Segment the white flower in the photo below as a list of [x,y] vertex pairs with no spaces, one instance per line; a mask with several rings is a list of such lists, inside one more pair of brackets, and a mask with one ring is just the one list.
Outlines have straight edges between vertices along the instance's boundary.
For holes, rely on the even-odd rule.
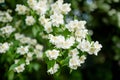
[[71,11],[70,5],[72,4],[66,4],[68,3],[64,4],[63,4],[61,8],[61,13],[66,14]]
[[68,49],[69,47],[70,49],[71,45],[72,47],[75,42],[75,38],[71,36],[71,37],[65,40],[65,37],[61,35],[57,36],[54,36],[50,34],[49,36],[50,42],[56,46],[58,48]]
[[66,28],[71,32],[75,32],[73,31],[80,29],[78,30],[85,29],[85,27],[86,21],[82,21],[74,20],[75,21],[70,21],[67,25],[66,23]]
[[30,62],[33,58],[33,53],[29,53],[31,52],[27,53],[26,61],[26,65],[29,65]]
[[15,67],[14,71],[15,69],[15,72],[19,73],[24,71],[25,69],[25,64],[22,64],[20,65],[16,67]]
[[21,59],[17,59],[13,62],[16,64],[18,64],[18,63],[20,60]]
[[20,55],[24,55],[24,54],[28,53],[29,49],[28,50],[29,46],[21,46],[19,47],[18,47],[16,52],[20,54]]
[[17,13],[21,15],[22,15],[26,14],[29,10],[25,5],[17,4],[16,7],[15,11],[19,12]]
[[29,44],[31,40],[31,38],[29,37],[24,37],[18,40],[23,44]]
[[28,64],[29,66],[30,62],[27,58],[25,61],[27,66]]
[[19,33],[15,33],[14,35],[16,40],[18,40],[25,37],[24,35]]
[[[38,15],[44,15],[48,9],[47,2],[46,0],[41,0],[36,3],[34,3],[32,9],[36,11]],[[34,6],[34,4],[35,4],[35,5]]]
[[79,56],[72,56],[72,57],[69,61],[69,67],[72,69],[77,69],[77,67],[81,66],[81,65],[80,61]]
[[85,62],[86,58],[85,54],[84,56],[83,54],[80,58],[80,62],[81,64]]
[[31,37],[26,37],[26,36],[22,34],[17,33],[14,35],[16,40],[20,41],[22,44],[26,44],[35,46],[37,44],[37,40],[35,39],[29,38]]
[[51,9],[53,12],[54,13],[61,14],[61,9],[63,2],[63,0],[59,0],[55,2],[56,3],[51,4]]
[[0,29],[0,30],[2,33],[2,34],[7,36],[8,38],[11,34],[11,32],[12,34],[15,30],[16,29],[11,26],[6,26]]
[[78,27],[76,28],[78,29],[85,29],[85,27],[86,21],[79,21],[78,25],[80,26]]
[[102,45],[98,43],[98,41],[94,42],[92,42],[91,45],[91,47],[89,51],[88,52],[89,54],[93,54],[97,55],[97,53],[101,50],[102,46]]
[[41,50],[35,49],[34,48],[34,52],[36,56],[38,59],[42,59],[43,57],[43,52]]
[[6,53],[6,51],[8,51],[10,46],[9,43],[5,42],[6,43],[1,44],[3,43],[0,43],[0,53]]
[[67,4],[63,4],[63,0],[59,0],[57,1],[53,4],[51,5],[51,9],[53,13],[62,14],[66,14],[71,10],[70,5],[70,4],[65,3]]
[[88,30],[86,29],[80,29],[79,31],[79,29],[75,31],[75,36],[78,42],[80,42],[81,39],[85,39],[87,34],[88,34]]
[[64,36],[60,35],[58,36],[54,36],[50,34],[49,36],[50,42],[56,46],[58,48],[62,48],[63,46],[63,42],[64,44],[65,40]]
[[52,24],[50,20],[50,19],[45,18],[45,15],[44,15],[40,17],[39,20],[40,22],[43,26],[46,32],[49,33],[53,31],[52,28]]
[[79,49],[84,52],[84,51],[87,52],[88,52],[91,46],[90,42],[84,39],[79,43],[80,44],[76,47]]
[[42,25],[44,25],[51,20],[47,18],[45,18],[45,15],[43,15],[38,19]]
[[59,66],[56,62],[53,67],[52,67],[47,71],[48,73],[53,74],[57,72],[59,68]]
[[65,40],[64,36],[60,35],[58,36],[54,36],[51,34],[49,34],[49,38],[51,43],[56,44],[57,44],[57,42],[61,43],[65,41]]
[[0,11],[0,22],[4,22],[5,23],[10,22],[14,19],[13,18],[8,12]]
[[37,43],[36,39],[32,39],[29,37],[24,37],[18,40],[23,44],[34,45],[38,44]]
[[63,15],[62,14],[58,14],[54,13],[54,14],[50,16],[51,21],[53,26],[59,27],[60,24],[64,24]]
[[68,54],[68,56],[77,56],[79,54],[79,50],[78,52],[77,48],[70,50]]
[[35,47],[36,49],[42,51],[43,50],[43,46],[39,44],[38,43]]
[[34,20],[33,16],[27,16],[25,20],[26,24],[29,26],[33,25],[35,22],[35,18]]
[[109,10],[108,15],[111,16],[117,13],[118,12],[114,9],[110,9],[112,10]]
[[50,50],[46,51],[46,55],[49,59],[50,60],[54,60],[52,59],[56,60],[57,59],[59,55],[59,51],[54,49],[52,50]]
[[73,47],[73,45],[75,42],[75,38],[71,36],[70,38],[66,39],[64,43],[63,42],[63,47],[61,48],[65,49],[69,49],[72,45]]
[[42,50],[43,52],[43,46],[39,44],[38,44],[36,45],[35,46],[34,53],[36,54],[37,58],[42,58],[43,54]]
[[49,33],[53,31],[51,24],[51,22],[47,22],[49,23],[45,24],[44,28],[47,33]]
[[31,45],[36,45],[37,44],[37,40],[36,39],[32,39],[27,43]]
[[29,53],[31,52],[27,53],[27,55],[26,59],[30,61],[34,58],[31,57],[33,57],[33,53]]
[[4,22],[11,22],[13,19],[13,17],[8,13],[5,14],[6,18],[6,21]]
[[33,9],[34,7],[37,3],[37,1],[35,0],[27,0],[27,2],[29,6],[29,7]]

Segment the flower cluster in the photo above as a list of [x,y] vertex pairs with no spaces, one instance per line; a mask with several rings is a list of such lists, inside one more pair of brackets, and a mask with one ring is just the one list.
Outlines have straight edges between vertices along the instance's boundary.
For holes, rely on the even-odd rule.
[[55,61],[59,55],[59,51],[57,50],[48,50],[47,52],[46,50],[46,55],[49,59],[50,60],[54,59]]
[[47,72],[51,74],[53,74],[57,72],[59,68],[59,65],[55,63],[53,67],[50,68]]
[[0,22],[4,22],[5,23],[10,22],[14,19],[13,18],[10,14],[11,10],[7,10],[9,11],[0,11]]
[[9,37],[15,30],[16,29],[11,26],[6,26],[1,28],[0,27],[1,36],[4,36]]
[[[31,61],[36,58],[42,60],[47,64],[48,69],[47,73],[54,74],[58,72],[60,68],[64,66],[68,66],[70,69],[74,69],[74,70],[81,66],[85,61],[86,57],[86,53],[91,54],[97,55],[100,50],[101,50],[102,46],[98,41],[95,42],[88,39],[89,34],[87,28],[85,27],[86,21],[79,21],[75,19],[67,23],[65,20],[66,16],[71,10],[70,6],[71,4],[66,3],[65,4],[63,0],[58,0],[54,3],[52,3],[48,0],[27,0],[27,5],[17,4],[15,9],[17,16],[23,16],[23,18],[21,18],[21,24],[16,23],[17,25],[17,27],[11,27],[16,25],[8,26],[1,28],[0,29],[1,34],[5,36],[10,36],[14,31],[14,36],[12,36],[14,43],[13,41],[13,46],[12,46],[14,51],[17,56],[17,58],[15,58],[15,62],[12,67],[12,71],[13,70],[18,73],[22,72],[25,70],[25,66],[30,64]],[[0,53],[7,53],[5,52],[9,50],[9,44],[7,43],[0,43]],[[22,29],[33,29],[29,31],[33,31],[30,37],[26,37],[24,30],[22,35]],[[3,13],[9,15],[5,18],[3,22],[10,22],[13,18],[7,13]],[[0,17],[1,22],[3,17]],[[35,58],[33,57],[36,56]]]
[[7,42],[3,43],[0,43],[0,53],[6,53],[6,51],[8,51],[10,46],[11,45]]
[[26,24],[26,25],[30,26],[34,24],[35,22],[35,18],[34,20],[33,16],[27,16],[25,20]]
[[29,10],[26,6],[19,4],[17,4],[16,7],[15,11],[17,11],[19,15],[22,15],[27,14],[27,13]]
[[69,51],[68,56],[72,57],[71,58],[69,62],[69,67],[72,69],[77,69],[77,67],[81,66],[81,64],[85,62],[86,56],[85,55],[81,55],[81,57],[78,56],[79,52],[76,48],[74,49]]
[[26,69],[24,67],[25,65],[26,64],[22,64],[20,65],[14,68],[16,69],[14,71],[18,73],[22,72]]
[[61,35],[57,36],[49,35],[50,42],[56,46],[58,48],[69,49],[72,45],[73,47],[73,45],[75,42],[75,38],[71,36],[70,38],[66,39],[65,38],[65,37]]
[[38,41],[35,39],[29,38],[31,37],[26,37],[25,35],[18,33],[16,33],[14,37],[16,38],[14,39],[20,42],[19,44],[22,46],[17,47],[16,52],[16,54],[23,56],[24,60],[22,64],[18,63],[22,60],[20,59],[22,58],[15,60],[15,64],[19,65],[15,67],[14,70],[15,72],[20,73],[18,72],[22,72],[26,69],[24,68],[25,66],[30,64],[30,60],[31,62],[33,60],[33,56],[36,56],[37,59],[42,59],[43,55],[43,46],[36,42]]

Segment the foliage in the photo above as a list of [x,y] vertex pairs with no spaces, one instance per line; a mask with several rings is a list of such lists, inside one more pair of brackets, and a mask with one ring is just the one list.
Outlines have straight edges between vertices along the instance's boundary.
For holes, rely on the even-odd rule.
[[[22,46],[19,40],[15,40],[14,34],[17,32],[24,34],[31,39],[36,39],[38,44],[43,45],[44,45],[44,47],[43,52],[44,52],[49,49],[54,49],[53,44],[49,43],[47,39],[42,39],[41,34],[38,34],[44,30],[44,26],[40,24],[38,22],[31,26],[27,26],[25,22],[26,15],[18,15],[15,10],[16,6],[16,4],[25,4],[27,7],[26,1],[22,0],[17,1],[15,0],[6,0],[5,3],[0,4],[0,8],[2,11],[6,11],[8,9],[12,9],[13,11],[14,12],[10,13],[13,17],[13,21],[7,24],[11,25],[15,28],[17,28],[17,31],[13,32],[10,36],[9,38],[4,39],[2,35],[2,37],[0,37],[0,43],[2,43],[5,41],[9,42],[9,43],[11,47],[10,47],[9,51],[5,52],[8,54],[0,54],[0,65],[4,65],[0,67],[0,76],[2,80],[6,79],[13,80],[13,78],[16,80],[34,79],[39,80],[47,80],[45,79],[52,80],[98,80],[118,80],[120,79],[119,75],[120,71],[120,45],[119,47],[120,40],[119,35],[120,37],[120,23],[119,25],[120,11],[119,9],[120,5],[120,1],[118,0],[65,0],[65,2],[71,3],[71,8],[72,10],[66,16],[64,15],[66,23],[68,23],[71,19],[73,20],[77,19],[78,20],[86,20],[87,22],[87,27],[88,31],[89,35],[88,34],[85,38],[91,42],[91,38],[88,36],[92,34],[92,40],[99,40],[103,47],[101,52],[99,53],[97,57],[95,56],[87,56],[87,59],[83,65],[76,70],[72,70],[67,67],[70,57],[66,57],[67,55],[62,56],[61,60],[58,56],[57,63],[62,64],[62,68],[60,65],[60,68],[56,74],[52,75],[48,74],[47,72],[50,67],[52,67],[55,62],[55,60],[49,61],[49,58],[46,57],[46,55],[43,55],[44,59],[37,59],[36,61],[36,55],[34,55],[32,61],[30,61],[30,64],[26,66],[24,72],[20,73],[13,72],[12,70],[18,65],[14,64],[14,60],[18,58],[20,58],[21,59],[19,63],[18,64],[24,63],[25,61],[25,56],[23,60],[22,56],[16,55],[12,55],[16,50],[18,46]],[[68,30],[61,32],[63,27],[66,25],[61,25],[60,29],[55,27],[53,29],[54,35],[62,34],[63,35],[67,38],[70,33]],[[30,11],[29,15],[31,15],[36,19],[34,20],[38,20],[39,16],[34,11]],[[69,52],[69,50],[67,50],[61,53],[62,49],[60,51],[61,56],[62,55]],[[46,15],[47,19],[51,14],[48,10],[48,15],[47,13]],[[3,24],[0,24],[0,28],[6,25],[6,24],[1,23]],[[33,45],[33,47],[29,49],[32,51],[34,47]],[[87,55],[86,53],[82,53],[82,54]],[[47,33],[46,32],[44,31],[46,35]],[[14,43],[10,43],[11,41]],[[46,37],[45,34],[44,37]],[[11,44],[15,43],[14,44],[14,45]],[[77,45],[77,44],[78,43],[74,44]],[[26,45],[27,44],[23,45],[26,46]],[[81,56],[81,54],[78,55]],[[13,64],[12,66],[10,65]]]

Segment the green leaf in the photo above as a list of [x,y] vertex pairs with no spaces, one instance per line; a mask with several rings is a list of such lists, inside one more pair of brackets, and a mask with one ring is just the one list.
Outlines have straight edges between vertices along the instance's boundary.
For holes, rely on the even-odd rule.
[[70,74],[71,74],[73,70],[71,68],[70,70]]
[[13,80],[14,78],[14,71],[9,71],[8,74],[8,80]]
[[26,62],[25,61],[24,59],[20,59],[20,61],[18,63],[19,65]]
[[38,71],[40,67],[41,66],[37,63],[34,63],[33,66],[34,70]]
[[10,66],[9,71],[12,71],[15,67],[19,66],[16,64],[14,64]]
[[87,40],[91,42],[92,40],[90,36],[91,35],[88,35],[86,36]]
[[67,57],[67,58],[61,61],[61,65],[63,66],[67,66],[69,62],[70,57]]
[[37,26],[33,26],[32,29],[33,36],[36,37],[38,32],[39,32],[39,29],[41,29]]
[[49,69],[54,66],[55,62],[55,60],[52,60],[48,62],[47,63],[48,67],[47,65],[48,69]]
[[73,71],[69,74],[72,74],[70,76],[70,80],[75,80],[73,79],[78,80],[83,80],[82,77],[82,75],[80,71]]

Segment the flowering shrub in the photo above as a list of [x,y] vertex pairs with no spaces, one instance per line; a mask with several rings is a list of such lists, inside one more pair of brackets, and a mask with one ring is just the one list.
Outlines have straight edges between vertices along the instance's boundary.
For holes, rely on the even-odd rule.
[[61,71],[61,67],[68,66],[71,70],[75,70],[82,65],[85,61],[87,54],[93,55],[97,55],[100,50],[101,50],[102,46],[98,41],[93,42],[90,38],[88,31],[85,26],[86,22],[87,21],[79,21],[76,19],[70,21],[66,21],[67,15],[71,10],[70,5],[72,4],[64,3],[63,0],[59,0],[54,3],[46,0],[27,0],[26,4],[25,5],[19,4],[16,5],[15,14],[14,12],[13,18],[10,14],[12,13],[11,10],[5,11],[0,11],[0,24],[1,22],[0,31],[0,55],[11,55],[11,60],[15,62],[10,65],[9,71],[13,71],[18,73],[23,72],[26,68],[26,67],[30,65],[33,60],[40,60],[44,61],[47,65],[47,72],[50,74],[54,74]]

